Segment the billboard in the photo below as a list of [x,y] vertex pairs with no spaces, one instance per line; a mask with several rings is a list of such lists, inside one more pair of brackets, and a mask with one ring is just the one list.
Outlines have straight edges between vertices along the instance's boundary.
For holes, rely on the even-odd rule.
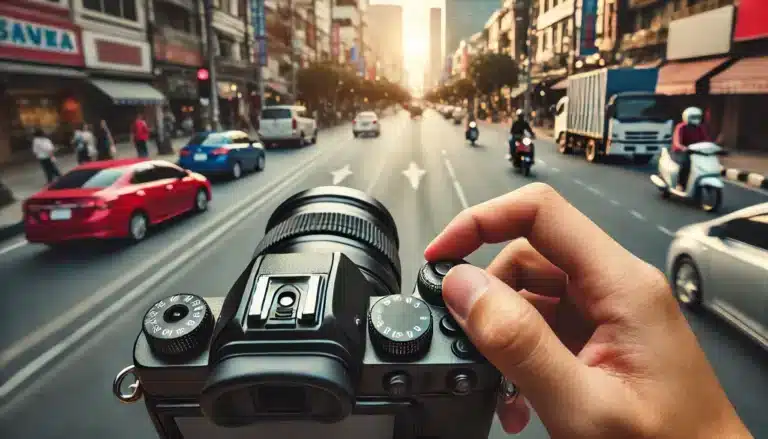
[[741,0],[738,10],[733,39],[735,41],[742,41],[753,40],[763,38],[768,38],[768,3],[764,0]]
[[258,64],[263,67],[267,66],[267,47],[266,34],[265,13],[264,0],[250,0],[251,18],[252,28],[254,41],[253,48],[253,55]]
[[582,5],[582,10],[580,32],[578,56],[587,56],[598,52],[596,45],[596,31],[598,4],[597,0],[583,0]]
[[[733,20],[735,13],[735,6],[727,6],[670,22],[667,43],[667,60],[676,60],[726,54],[730,51]],[[700,31],[706,28],[706,32]]]
[[332,27],[331,40],[331,50],[333,61],[336,62],[338,61],[340,54],[340,23],[333,23]]

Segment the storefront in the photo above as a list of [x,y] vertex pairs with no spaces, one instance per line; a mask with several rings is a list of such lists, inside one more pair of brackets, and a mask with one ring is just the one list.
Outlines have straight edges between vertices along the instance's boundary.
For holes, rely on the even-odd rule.
[[221,60],[217,65],[217,81],[219,100],[220,121],[223,127],[229,129],[242,129],[250,125],[250,116],[253,101],[248,96],[249,92],[257,82],[258,69],[254,66],[249,69],[245,63]]
[[105,120],[117,141],[124,141],[129,139],[132,122],[139,113],[143,114],[151,128],[157,127],[165,97],[162,93],[152,86],[151,54],[149,44],[143,41],[133,41],[115,36],[88,31],[83,31],[83,46],[85,50],[85,64],[89,71],[88,105],[86,109],[86,118],[96,123],[101,119]]
[[84,64],[80,29],[69,20],[68,10],[60,8],[42,7],[29,10],[1,2],[0,7],[0,164],[31,159],[31,138],[34,130],[41,127],[58,145],[68,145],[74,127],[83,122],[82,93],[84,74],[82,68]]

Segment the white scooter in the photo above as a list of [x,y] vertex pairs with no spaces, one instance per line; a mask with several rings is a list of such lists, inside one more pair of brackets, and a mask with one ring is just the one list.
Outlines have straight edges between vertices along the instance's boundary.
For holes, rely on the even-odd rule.
[[691,162],[689,176],[686,189],[681,191],[677,188],[678,180],[679,165],[674,161],[666,148],[662,150],[658,163],[658,173],[651,176],[651,180],[660,191],[664,198],[668,198],[671,194],[684,199],[694,199],[704,211],[711,212],[717,211],[722,203],[722,193],[724,186],[721,175],[721,166],[717,155],[725,155],[725,151],[719,146],[710,142],[701,142],[688,146]]

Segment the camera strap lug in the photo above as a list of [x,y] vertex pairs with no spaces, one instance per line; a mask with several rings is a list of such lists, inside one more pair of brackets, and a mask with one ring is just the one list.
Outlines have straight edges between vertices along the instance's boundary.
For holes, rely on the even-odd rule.
[[[122,403],[133,403],[141,399],[143,393],[140,381],[135,372],[135,365],[130,365],[119,372],[113,382],[113,388],[112,386],[113,393]],[[123,382],[128,375],[132,375],[135,380],[133,384],[129,385],[130,393],[123,393],[121,389]]]

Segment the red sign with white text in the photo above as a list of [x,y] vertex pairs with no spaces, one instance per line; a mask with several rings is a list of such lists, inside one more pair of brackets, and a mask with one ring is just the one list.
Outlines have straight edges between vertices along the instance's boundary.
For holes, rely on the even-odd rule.
[[333,23],[332,29],[331,42],[331,52],[334,63],[338,60],[340,53],[340,25],[337,23]]
[[67,19],[63,19],[43,12],[34,6],[29,9],[13,6],[4,2],[0,2],[0,59],[20,60],[72,66],[84,66],[84,61],[80,28]]
[[741,0],[738,8],[737,17],[733,40],[736,41],[744,41],[764,38],[768,38],[768,1],[764,0]]

